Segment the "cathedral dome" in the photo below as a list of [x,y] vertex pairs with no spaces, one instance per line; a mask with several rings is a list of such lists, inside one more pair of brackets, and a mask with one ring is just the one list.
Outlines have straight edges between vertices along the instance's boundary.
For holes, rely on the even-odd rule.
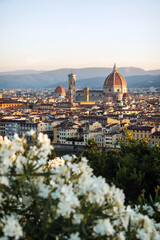
[[131,99],[131,95],[128,93],[124,93],[123,96],[124,101],[126,99]]
[[107,92],[106,97],[113,97],[113,94],[112,93],[108,93]]
[[126,82],[124,78],[117,70],[116,66],[115,64],[112,72],[112,73],[109,74],[106,79],[104,83],[104,84],[103,88],[105,93],[110,92],[114,93],[119,92],[127,92],[127,86]]
[[54,92],[57,93],[65,93],[65,89],[61,86],[58,86],[55,90]]
[[54,94],[55,96],[56,94],[56,97],[62,96],[66,96],[66,94],[65,89],[61,86],[59,86],[55,89]]

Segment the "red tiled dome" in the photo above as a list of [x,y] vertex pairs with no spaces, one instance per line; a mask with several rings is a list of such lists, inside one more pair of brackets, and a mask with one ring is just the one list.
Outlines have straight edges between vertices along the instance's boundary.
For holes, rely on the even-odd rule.
[[124,78],[117,70],[115,65],[114,64],[113,72],[110,74],[109,74],[104,83],[103,89],[104,88],[106,88],[116,86],[122,86],[127,88],[127,86],[126,82]]
[[124,99],[128,98],[131,99],[131,95],[128,93],[124,93],[123,96]]
[[54,93],[61,94],[66,94],[65,89],[61,86],[59,86],[55,89]]
[[106,97],[111,98],[113,98],[113,94],[112,93],[108,93],[107,92]]

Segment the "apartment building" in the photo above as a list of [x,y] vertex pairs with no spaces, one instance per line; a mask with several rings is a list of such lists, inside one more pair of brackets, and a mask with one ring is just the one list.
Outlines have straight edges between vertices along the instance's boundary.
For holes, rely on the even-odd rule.
[[153,131],[153,127],[151,126],[144,126],[134,125],[130,125],[132,126],[128,126],[127,128],[132,134],[135,139],[139,139],[143,138],[145,139],[149,139],[151,138],[151,134]]
[[158,130],[159,131],[155,131],[155,132],[151,134],[151,144],[154,145],[160,145],[160,131]]
[[0,122],[0,129],[1,133],[0,133],[2,136],[6,136],[11,140],[15,139],[14,138],[14,134],[17,133],[19,137],[23,137],[21,136],[26,135],[26,137],[27,141],[31,141],[32,139],[29,135],[28,137],[28,132],[31,132],[29,131],[34,130],[37,135],[38,125],[38,123],[36,123],[26,120],[21,120],[5,119],[1,119]]
[[149,142],[151,145],[160,144],[160,126],[158,127],[149,126],[145,125],[142,126],[138,125],[131,125],[133,126],[128,126],[128,128],[127,128],[132,134],[134,138],[138,140],[139,139],[147,139],[145,140],[149,139]]

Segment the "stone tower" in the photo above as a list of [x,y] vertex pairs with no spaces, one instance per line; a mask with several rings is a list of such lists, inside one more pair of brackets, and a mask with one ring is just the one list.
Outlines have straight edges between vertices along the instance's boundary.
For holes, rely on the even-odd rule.
[[85,87],[87,88],[84,88],[84,101],[89,101],[89,88]]
[[69,86],[68,95],[68,99],[70,104],[73,104],[73,93],[72,84],[70,80]]
[[70,73],[72,74],[68,74],[68,88],[70,85],[71,82],[72,87],[73,101],[76,101],[76,74]]

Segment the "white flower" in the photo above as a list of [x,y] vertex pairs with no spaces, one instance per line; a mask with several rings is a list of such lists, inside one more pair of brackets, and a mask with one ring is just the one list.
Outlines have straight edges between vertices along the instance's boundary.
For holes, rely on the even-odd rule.
[[9,238],[5,237],[0,237],[0,240],[9,240]]
[[22,195],[22,200],[23,204],[25,207],[29,207],[32,203],[32,198],[29,196]]
[[39,185],[39,196],[45,198],[47,198],[50,192],[50,186],[45,184],[41,182],[37,185]]
[[3,176],[1,177],[0,178],[0,183],[3,184],[7,186],[9,186],[9,181],[7,177]]
[[23,236],[22,228],[19,224],[18,220],[16,219],[14,215],[10,215],[12,216],[7,216],[6,220],[4,220],[5,226],[4,224],[3,232],[6,237],[14,237],[16,240]]
[[136,237],[141,240],[150,240],[151,238],[150,239],[150,234],[146,233],[144,229],[137,229],[137,232]]
[[80,224],[82,219],[83,219],[83,215],[81,214],[74,214],[72,221],[73,224]]
[[73,158],[69,155],[64,155],[63,158],[65,161],[71,161],[72,159]]
[[[14,141],[10,142],[7,138],[0,138],[1,147],[0,150],[0,183],[10,187],[9,183],[10,177],[14,182],[25,169],[26,162],[34,166],[36,173],[42,173],[41,176],[34,177],[34,174],[28,176],[24,181],[20,188],[20,193],[17,210],[23,209],[29,211],[29,206],[34,200],[34,196],[30,195],[32,187],[37,189],[39,195],[46,204],[48,200],[48,196],[51,195],[52,199],[51,211],[53,211],[55,220],[60,217],[64,223],[68,217],[72,227],[77,224],[77,229],[85,217],[87,230],[93,233],[91,238],[112,238],[119,240],[125,240],[129,222],[131,234],[136,234],[136,239],[143,240],[151,239],[156,240],[160,240],[160,224],[156,222],[152,219],[139,213],[140,206],[136,206],[134,211],[130,206],[124,206],[124,196],[123,191],[113,186],[109,186],[106,182],[104,178],[94,176],[93,171],[89,166],[86,158],[82,158],[77,164],[74,160],[75,156],[66,156],[62,158],[49,159],[49,155],[53,148],[47,135],[39,134],[37,145],[31,146],[24,156],[24,139],[20,139],[16,134]],[[15,215],[4,217],[6,213],[4,208],[1,212],[2,219],[0,227],[5,236],[0,240],[17,239],[23,237],[22,229]],[[63,239],[80,240],[79,232],[70,234],[69,239],[62,231],[61,235]],[[12,199],[9,203],[12,210],[12,204],[17,200],[14,191],[9,191],[7,202]],[[142,208],[151,216],[154,214],[153,207],[146,205]],[[46,181],[45,173],[47,169],[44,164],[48,162],[50,176]],[[7,175],[15,171],[10,171],[14,165],[18,176],[14,176],[10,175],[8,180]],[[43,206],[39,206],[40,212],[40,222],[43,214]],[[7,199],[0,192],[0,203]],[[156,203],[155,206],[160,212],[160,203]],[[103,219],[98,219],[103,215],[108,216]],[[95,216],[96,208],[100,214]],[[93,221],[90,223],[89,218],[92,217]],[[46,222],[50,224],[53,218]],[[21,221],[27,221],[27,219],[22,218]],[[2,185],[2,190],[5,188]]]
[[25,157],[21,154],[19,154],[16,159],[16,169],[17,173],[18,173],[22,172],[23,168],[23,166],[27,161]]
[[79,207],[79,201],[76,195],[76,193],[75,195],[72,189],[72,186],[64,185],[63,187],[62,185],[61,191],[61,195],[60,200],[58,204],[57,214],[63,216],[69,216],[71,212],[73,213],[75,212],[75,208],[78,207]]
[[125,240],[126,239],[125,234],[124,232],[119,232],[117,235],[117,240]]
[[80,236],[79,238],[79,233],[78,232],[76,233],[72,233],[70,236],[69,240],[81,240]]
[[107,235],[113,235],[114,233],[115,232],[113,227],[109,219],[99,219],[98,221],[97,219],[97,224],[95,225],[93,229],[95,233],[96,233],[102,236]]
[[57,157],[55,158],[54,159],[49,161],[48,164],[49,167],[54,167],[52,168],[56,167],[54,168],[61,166],[65,164],[65,162],[63,158]]
[[60,199],[61,197],[61,193],[59,189],[56,189],[55,191],[51,193],[52,200],[53,199],[58,199],[59,198]]
[[156,206],[158,212],[159,211],[160,213],[160,202],[156,202],[154,205]]
[[154,215],[154,211],[152,207],[147,205],[146,203],[145,205],[142,206],[144,207],[142,207],[144,211],[147,211],[148,215],[152,217]]

